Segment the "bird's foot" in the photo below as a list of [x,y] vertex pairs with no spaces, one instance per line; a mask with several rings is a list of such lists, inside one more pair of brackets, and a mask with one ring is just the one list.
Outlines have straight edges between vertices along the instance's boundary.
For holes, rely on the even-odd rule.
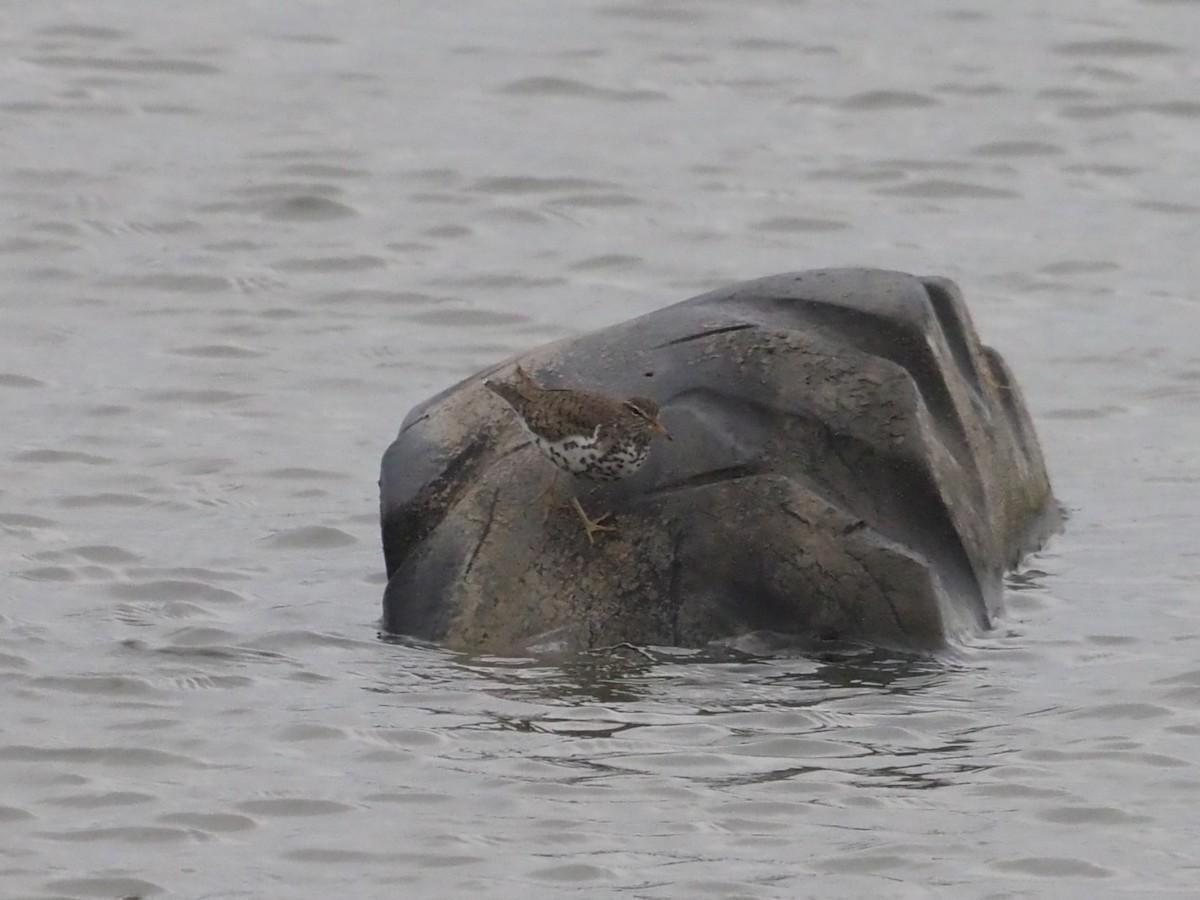
[[573,497],[571,502],[581,519],[590,543],[595,544],[594,534],[601,531],[617,531],[616,526],[601,524],[607,519],[611,518],[611,513],[605,513],[594,519],[590,518],[583,509],[577,498]]

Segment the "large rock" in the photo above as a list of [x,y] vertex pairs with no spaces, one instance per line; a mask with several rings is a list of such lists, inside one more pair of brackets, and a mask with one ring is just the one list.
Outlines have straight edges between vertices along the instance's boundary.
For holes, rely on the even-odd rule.
[[555,510],[544,523],[537,497],[553,469],[520,428],[511,410],[482,384],[494,372],[506,373],[515,359],[468,379],[412,410],[384,457],[380,484],[383,545],[389,582],[383,600],[385,629],[467,650],[503,654],[577,650],[622,642],[693,647],[758,631],[927,650],[988,627],[1001,606],[1002,575],[1057,524],[1057,514],[1036,436],[1015,381],[998,353],[980,344],[957,286],[948,280],[849,268],[778,275],[727,287],[591,334],[532,350],[518,360],[543,384],[655,397],[674,442],[656,441],[647,465],[633,478],[604,486],[575,481],[576,493],[592,515],[611,508],[619,529],[590,544],[571,509]]

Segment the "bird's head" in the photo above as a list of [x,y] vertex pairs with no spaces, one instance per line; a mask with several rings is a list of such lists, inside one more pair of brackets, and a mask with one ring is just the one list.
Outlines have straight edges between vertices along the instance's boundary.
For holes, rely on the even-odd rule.
[[670,435],[659,419],[659,405],[653,399],[641,396],[634,396],[623,402],[626,410],[639,419],[644,420],[649,429],[672,440]]

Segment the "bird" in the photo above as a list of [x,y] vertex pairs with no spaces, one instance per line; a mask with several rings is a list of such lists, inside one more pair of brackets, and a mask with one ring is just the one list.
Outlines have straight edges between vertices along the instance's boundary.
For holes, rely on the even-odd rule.
[[[510,406],[535,444],[557,467],[545,493],[553,492],[559,470],[593,481],[616,481],[630,476],[644,466],[655,434],[671,437],[659,419],[659,404],[651,398],[636,395],[623,400],[595,391],[544,388],[518,364],[511,380],[487,380],[483,383]],[[612,515],[606,513],[594,519],[590,518],[572,491],[571,503],[582,520],[589,542],[594,543],[596,532],[617,530],[613,525],[601,524]]]

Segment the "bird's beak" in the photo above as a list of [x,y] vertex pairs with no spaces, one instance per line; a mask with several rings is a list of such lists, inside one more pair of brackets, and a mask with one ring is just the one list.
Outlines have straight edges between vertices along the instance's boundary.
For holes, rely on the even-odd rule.
[[666,428],[662,425],[661,421],[655,420],[651,425],[652,430],[664,436],[669,440],[673,440]]

